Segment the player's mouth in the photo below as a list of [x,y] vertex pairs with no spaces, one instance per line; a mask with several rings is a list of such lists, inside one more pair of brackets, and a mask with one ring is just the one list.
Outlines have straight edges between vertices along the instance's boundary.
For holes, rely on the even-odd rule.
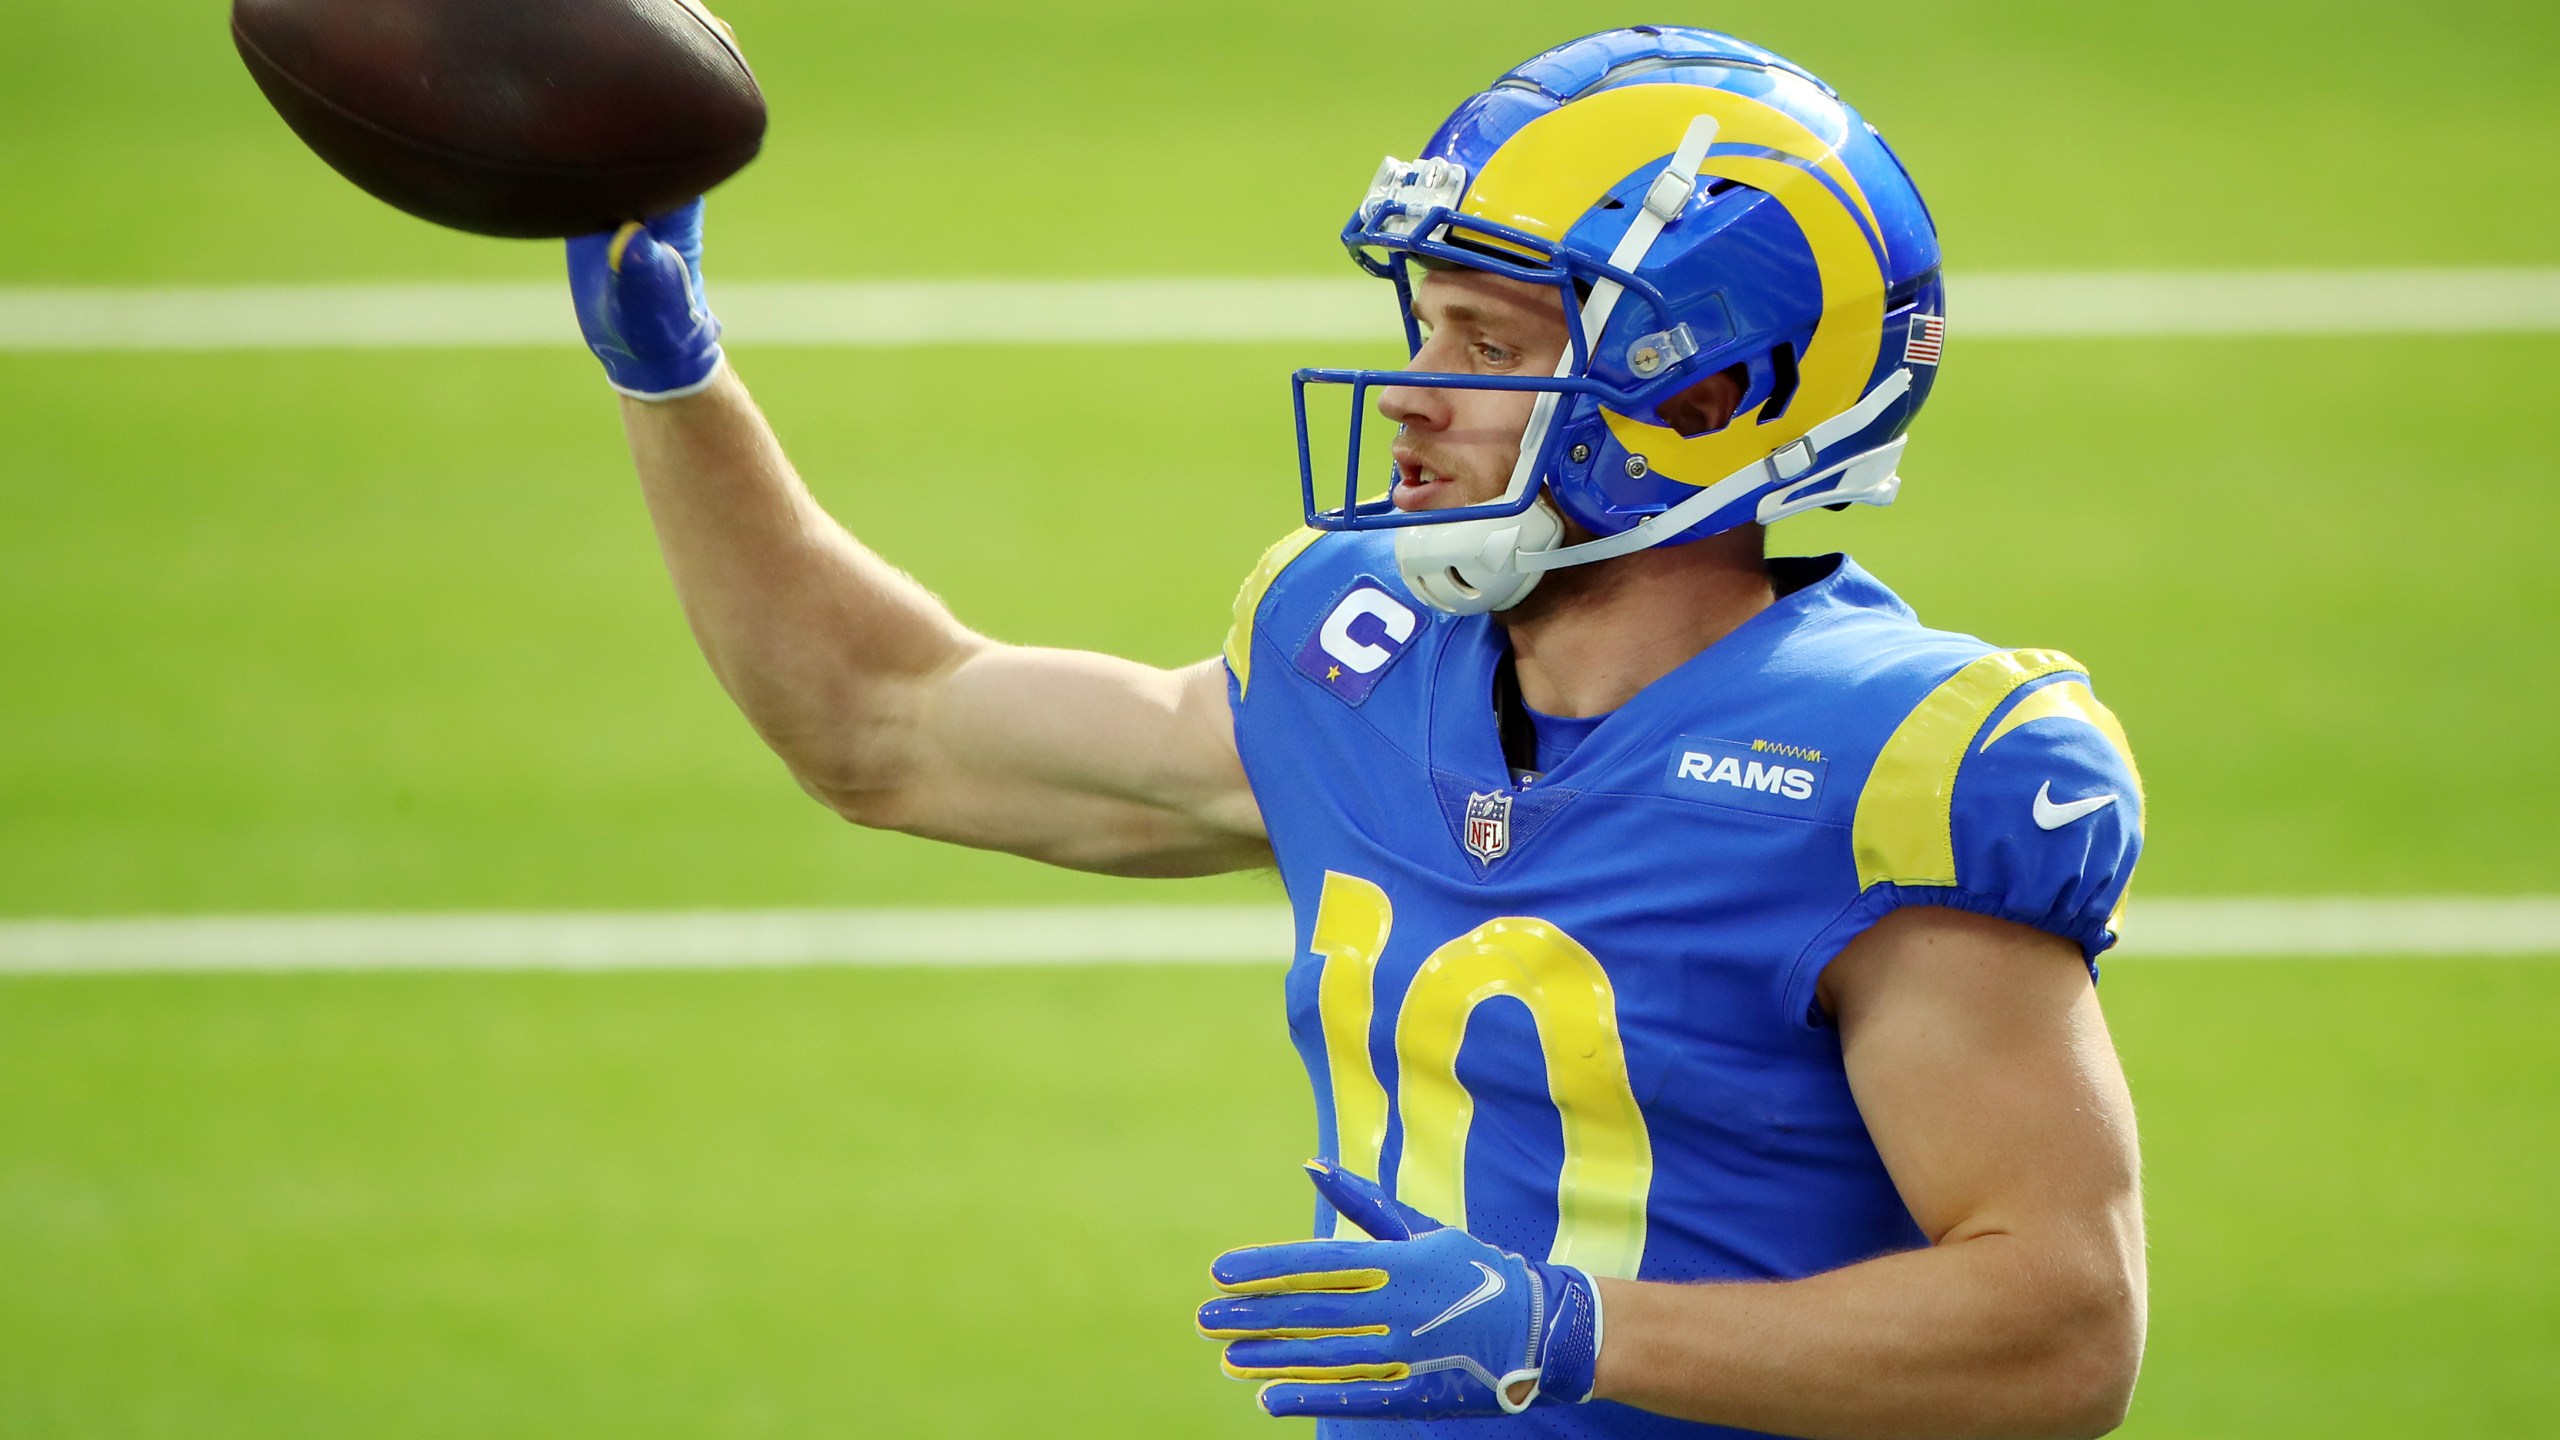
[[1398,478],[1389,495],[1393,505],[1404,512],[1446,507],[1459,503],[1455,480],[1411,458],[1396,456]]

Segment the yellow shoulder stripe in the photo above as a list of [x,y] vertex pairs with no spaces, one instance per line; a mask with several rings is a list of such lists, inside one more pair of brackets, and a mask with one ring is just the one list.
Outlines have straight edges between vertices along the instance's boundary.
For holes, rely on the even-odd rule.
[[[2100,732],[2114,748],[2134,779],[2137,807],[2142,799],[2140,776],[2126,732],[2117,717],[2095,695],[2086,683],[2074,679],[2041,686],[2011,709],[1985,739],[1980,748],[1985,750],[2018,727],[2038,720],[2067,719],[2085,723]],[[2137,825],[2147,818],[2147,812],[2137,808]]]
[[2079,719],[2094,726],[2098,723],[2090,708],[2095,706],[2095,698],[2086,685],[2078,681],[2058,681],[2039,688],[2012,708],[1984,739],[1978,750],[1986,751],[1999,740],[2023,725],[2037,720],[2057,718]]
[[[1983,751],[2020,726],[2039,720],[2060,718],[2078,721],[2097,729],[2117,751],[2133,781],[2137,830],[2148,825],[2148,803],[2129,741],[2120,721],[2094,694],[2087,684],[2077,680],[2056,682],[2039,688],[2014,707],[1981,743]],[[2120,897],[2108,927],[2120,929],[2130,887]]]
[[1957,772],[1990,714],[2018,688],[2053,673],[2084,670],[2076,660],[2056,650],[2024,650],[1990,653],[1969,664],[1941,684],[1908,714],[1883,747],[1858,800],[1851,837],[1861,890],[1878,883],[1949,886],[1957,884],[1952,828],[1952,805]]
[[1304,526],[1269,547],[1245,579],[1235,599],[1232,620],[1222,649],[1227,665],[1236,678],[1240,695],[1249,688],[1252,630],[1259,607],[1271,585],[1283,569],[1325,532]]

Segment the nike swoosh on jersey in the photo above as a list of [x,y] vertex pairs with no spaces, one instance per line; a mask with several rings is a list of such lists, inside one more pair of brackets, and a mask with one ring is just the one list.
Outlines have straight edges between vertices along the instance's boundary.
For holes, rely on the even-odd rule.
[[1469,1261],[1484,1274],[1485,1280],[1476,1289],[1430,1320],[1415,1328],[1411,1333],[1418,1336],[1499,1296],[1507,1286],[1501,1273],[1481,1261]]
[[2049,831],[2057,829],[2113,804],[2118,797],[2112,792],[2056,805],[2049,794],[2049,781],[2043,784],[2033,802],[2033,820],[2039,828]]

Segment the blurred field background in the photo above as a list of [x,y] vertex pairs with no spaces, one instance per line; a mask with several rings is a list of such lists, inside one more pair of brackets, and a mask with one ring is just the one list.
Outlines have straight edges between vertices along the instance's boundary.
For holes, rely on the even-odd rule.
[[[1272,969],[13,979],[0,994],[0,1435],[90,1437],[1271,1434],[1187,1326],[1210,1252],[1302,1227],[1306,1096],[1283,1033]],[[657,568],[612,411],[563,303],[558,351],[0,356],[0,916],[1272,899],[1265,877],[1138,887],[849,831],[802,800],[708,679]],[[1417,15],[1342,4],[890,7],[744,0],[726,5],[776,107],[768,156],[712,203],[711,281],[952,276],[1333,275],[1333,233],[1383,150],[1409,154],[1454,98],[1555,39],[1640,17],[1721,25],[1812,65],[1884,128],[1931,196],[1955,271],[2560,265],[2559,21],[2546,6],[2322,4],[1729,4],[1671,14],[1505,1]],[[2560,431],[2549,402],[2560,337],[1967,342],[1963,314],[1893,511],[1790,522],[1790,549],[1851,548],[1938,624],[2080,655],[2132,730],[2152,796],[2149,894],[2520,894],[2554,890]],[[2145,1118],[2154,1242],[2154,1347],[2129,1433],[2146,1437],[2532,1434],[2560,1402],[2560,1141],[2560,970],[2535,960],[2128,962],[2105,989]],[[1392,359],[1384,295],[1379,346],[1065,347],[732,351],[823,499],[988,632],[1182,662],[1215,648],[1236,578],[1296,514],[1284,376],[1291,365]],[[0,12],[0,169],[9,286],[547,278],[556,250],[444,235],[365,200],[294,143],[238,67],[213,0]]]

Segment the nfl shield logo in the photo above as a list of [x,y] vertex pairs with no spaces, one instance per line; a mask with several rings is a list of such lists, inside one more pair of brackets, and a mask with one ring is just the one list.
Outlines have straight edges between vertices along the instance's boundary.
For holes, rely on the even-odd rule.
[[1506,854],[1510,844],[1512,795],[1506,792],[1470,793],[1465,812],[1465,849],[1481,863],[1489,864]]

